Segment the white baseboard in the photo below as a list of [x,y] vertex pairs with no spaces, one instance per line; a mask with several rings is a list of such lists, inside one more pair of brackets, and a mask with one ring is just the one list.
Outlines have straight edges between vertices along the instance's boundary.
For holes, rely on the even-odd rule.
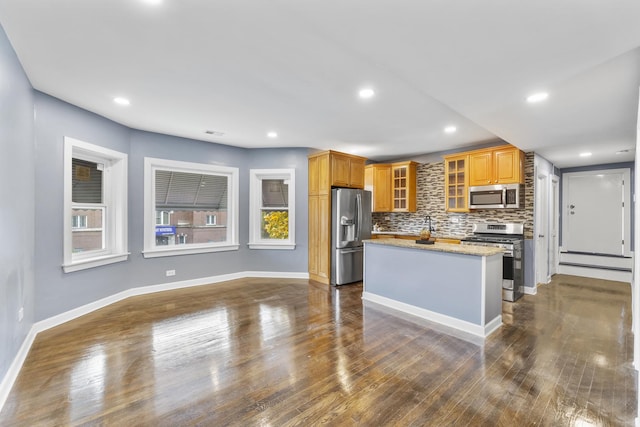
[[537,293],[537,287],[529,287],[525,286],[524,289],[524,294],[531,295],[536,295]]
[[483,326],[455,318],[415,306],[394,300],[375,294],[364,291],[362,296],[362,300],[393,309],[403,313],[412,315],[422,319],[441,324],[478,337],[485,338],[497,329],[502,325],[502,315],[498,316]]
[[12,388],[14,383],[17,378],[19,373],[37,334],[34,326],[32,326],[12,362],[0,385],[0,411],[1,411]]
[[44,331],[84,315],[131,297],[170,290],[206,285],[246,278],[275,278],[308,279],[309,273],[253,271],[247,271],[203,278],[132,288],[76,308],[68,311],[34,323],[31,328],[0,384],[0,411],[2,409],[32,345],[37,334]]

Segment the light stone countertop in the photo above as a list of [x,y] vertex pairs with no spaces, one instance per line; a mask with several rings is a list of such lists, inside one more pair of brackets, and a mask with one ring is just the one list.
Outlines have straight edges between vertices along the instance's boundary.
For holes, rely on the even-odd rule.
[[368,244],[372,244],[394,246],[412,249],[453,253],[478,256],[490,256],[502,253],[504,251],[500,248],[472,245],[465,245],[444,243],[426,244],[418,244],[413,241],[409,240],[389,238],[384,238],[378,239],[365,240],[364,242]]

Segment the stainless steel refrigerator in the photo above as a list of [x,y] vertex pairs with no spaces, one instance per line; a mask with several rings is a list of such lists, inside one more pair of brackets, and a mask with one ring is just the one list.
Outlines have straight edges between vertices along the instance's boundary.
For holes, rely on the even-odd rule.
[[371,238],[371,192],[357,189],[337,188],[332,190],[332,225],[331,244],[332,248],[331,257],[331,285],[339,285],[360,281],[363,277],[363,240]]

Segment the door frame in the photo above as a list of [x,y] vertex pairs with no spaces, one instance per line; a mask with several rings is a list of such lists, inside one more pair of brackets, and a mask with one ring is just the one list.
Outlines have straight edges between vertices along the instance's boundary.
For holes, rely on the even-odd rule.
[[559,245],[560,229],[560,177],[556,175],[551,175],[551,193],[549,199],[551,203],[549,229],[550,242],[549,251],[550,255],[549,272],[550,277],[557,274],[559,264],[560,250]]
[[535,268],[534,279],[536,284],[546,284],[550,282],[551,277],[549,265],[549,246],[550,241],[549,230],[549,183],[550,176],[543,172],[536,171],[535,175],[535,189],[534,202],[535,206],[534,223],[534,246]]

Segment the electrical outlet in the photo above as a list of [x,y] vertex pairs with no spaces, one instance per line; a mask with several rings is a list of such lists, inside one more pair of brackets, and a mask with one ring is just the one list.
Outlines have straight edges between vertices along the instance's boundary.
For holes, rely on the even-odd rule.
[[25,308],[21,307],[18,312],[18,321],[21,322],[23,320],[24,316],[24,309]]
[[389,222],[390,218],[389,216],[385,216],[384,218],[387,222],[388,220]]
[[166,270],[166,277],[175,276],[176,272],[175,270]]
[[451,223],[459,223],[459,218],[454,216],[455,217],[451,217],[450,219]]

